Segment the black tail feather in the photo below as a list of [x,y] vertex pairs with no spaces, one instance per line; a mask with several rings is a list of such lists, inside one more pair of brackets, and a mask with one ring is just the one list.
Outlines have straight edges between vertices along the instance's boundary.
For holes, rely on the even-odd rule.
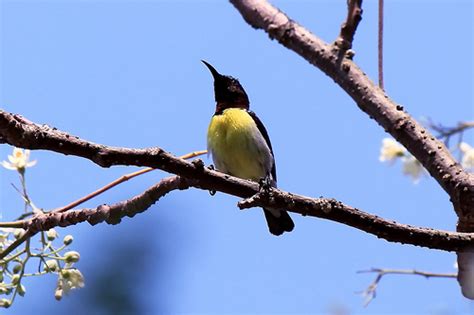
[[288,213],[289,212],[283,211],[281,211],[281,213],[280,217],[278,217],[274,216],[270,210],[264,209],[263,209],[269,230],[271,234],[278,236],[284,233],[285,232],[290,232],[294,229],[294,224],[291,218]]

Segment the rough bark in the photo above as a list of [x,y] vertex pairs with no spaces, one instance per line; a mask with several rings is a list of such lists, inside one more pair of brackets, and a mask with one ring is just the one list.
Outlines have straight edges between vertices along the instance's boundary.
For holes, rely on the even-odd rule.
[[[160,169],[181,176],[178,187],[183,190],[189,186],[212,191],[218,191],[248,199],[238,204],[242,209],[252,206],[269,207],[301,214],[335,221],[351,226],[392,242],[397,242],[450,251],[456,251],[474,244],[474,234],[450,232],[410,226],[378,217],[330,198],[311,198],[275,189],[267,192],[260,190],[257,183],[237,178],[206,168],[201,160],[187,161],[179,158],[159,148],[135,149],[111,147],[86,141],[45,125],[38,125],[20,116],[0,110],[0,142],[29,149],[43,149],[86,158],[103,167],[109,167],[115,165],[124,165],[145,166]],[[101,206],[94,210],[84,209],[79,212],[73,210],[36,217],[32,220],[25,221],[22,226],[30,231],[45,230],[57,225],[63,226],[85,221],[111,221],[106,210],[119,207],[122,214],[131,214],[144,211],[143,205],[149,206],[153,203],[140,203],[133,199],[124,202],[132,203],[132,209],[124,208],[124,204],[113,206]],[[150,193],[145,192],[142,198],[149,198]]]

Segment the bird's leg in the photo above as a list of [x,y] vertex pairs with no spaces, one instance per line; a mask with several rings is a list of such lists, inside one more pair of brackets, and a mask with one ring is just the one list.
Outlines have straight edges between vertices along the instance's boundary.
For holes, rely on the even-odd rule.
[[272,187],[272,180],[270,175],[268,173],[267,175],[259,180],[259,189],[260,193],[268,193]]
[[[215,168],[213,164],[210,164],[207,168],[210,170],[215,170]],[[210,195],[213,196],[216,194],[216,190],[209,190]]]
[[268,198],[270,191],[273,186],[272,183],[273,182],[271,177],[272,176],[268,175],[258,180],[259,186],[259,190],[257,193],[250,197],[238,202],[238,207],[242,210],[253,207],[258,206],[258,203],[263,199]]

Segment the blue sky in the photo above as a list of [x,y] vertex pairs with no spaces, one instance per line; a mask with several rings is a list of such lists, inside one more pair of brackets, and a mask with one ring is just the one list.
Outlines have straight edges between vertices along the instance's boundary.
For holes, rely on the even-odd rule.
[[[0,107],[98,143],[128,147],[161,147],[177,155],[205,148],[207,126],[214,109],[212,77],[199,60],[206,59],[222,73],[237,77],[248,93],[252,107],[268,128],[276,158],[280,189],[316,197],[332,197],[369,212],[408,224],[453,230],[457,221],[447,196],[432,178],[425,177],[416,185],[401,174],[400,165],[388,166],[377,161],[384,131],[357,108],[352,100],[329,78],[300,57],[248,26],[227,1],[1,1]],[[130,310],[148,313],[328,313],[338,309],[364,314],[465,314],[474,312],[474,305],[462,297],[455,280],[392,276],[383,279],[376,299],[366,308],[357,292],[366,288],[375,276],[355,272],[372,267],[414,268],[438,272],[453,272],[454,254],[391,243],[338,223],[293,215],[295,231],[278,238],[268,234],[261,209],[238,211],[235,197],[195,190],[172,193],[144,213],[117,226],[75,226],[58,232],[75,236],[74,248],[82,254],[79,266],[86,278],[86,287],[57,303],[54,298],[55,277],[43,277],[27,281],[27,294],[5,313],[23,314],[34,306],[39,313],[72,312],[108,313],[101,305],[121,305],[126,302]],[[473,5],[471,1],[398,1],[386,1],[385,48],[385,80],[387,93],[417,119],[428,117],[447,126],[473,118]],[[31,154],[39,163],[26,173],[31,197],[38,206],[48,209],[65,204],[136,168],[117,167],[103,169],[86,160],[38,150]],[[275,5],[326,41],[334,41],[346,12],[346,0],[328,1],[274,1]],[[376,78],[377,1],[364,1],[364,14],[355,39],[355,60],[371,78]],[[89,202],[87,206],[117,202],[141,192],[167,174],[157,171],[127,183]],[[21,200],[9,184],[17,181],[15,173],[0,169],[0,210],[6,220],[21,210]],[[5,159],[12,147],[1,145],[0,160]],[[468,134],[465,141],[474,144],[473,134]]]

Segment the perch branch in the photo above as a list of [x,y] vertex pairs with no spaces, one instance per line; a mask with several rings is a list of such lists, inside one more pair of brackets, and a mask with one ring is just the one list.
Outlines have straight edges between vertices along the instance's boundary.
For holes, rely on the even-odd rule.
[[[102,205],[94,209],[69,210],[64,212],[52,212],[38,215],[28,220],[21,221],[22,228],[32,235],[40,231],[45,231],[57,226],[64,227],[86,221],[93,225],[104,221],[110,224],[117,224],[125,216],[133,217],[135,214],[143,212],[160,198],[170,191],[178,189],[182,190],[194,187],[206,190],[214,190],[228,192],[227,184],[215,185],[215,182],[229,183],[245,189],[236,189],[233,195],[241,197],[250,196],[237,204],[241,209],[258,206],[279,209],[285,209],[298,214],[332,220],[357,228],[392,242],[398,242],[438,249],[453,251],[474,244],[474,234],[443,231],[426,228],[415,227],[387,220],[346,205],[333,199],[323,198],[311,198],[273,189],[267,193],[260,191],[257,183],[240,179],[221,173],[204,168],[201,171],[215,179],[216,182],[199,179],[192,179],[176,176],[164,179],[141,194],[129,199],[113,205]],[[5,253],[0,253],[0,259],[4,257]],[[6,251],[10,252],[14,249],[9,247]],[[198,161],[192,164],[200,164]]]
[[[160,169],[186,178],[186,183],[195,187],[202,189],[222,192],[243,198],[248,198],[260,191],[257,183],[237,178],[215,171],[206,168],[201,160],[195,160],[190,162],[172,155],[159,148],[143,149],[134,149],[113,147],[92,143],[45,125],[41,126],[31,122],[18,115],[12,115],[0,110],[0,135],[4,141],[15,146],[31,149],[44,149],[66,154],[70,154],[88,159],[104,167],[109,167],[113,165],[125,165],[144,166]],[[314,199],[274,189],[269,191],[268,195],[260,193],[259,198],[253,198],[252,204],[246,206],[259,206],[291,211],[299,214],[332,220],[354,227],[390,241],[404,243],[450,251],[455,251],[474,244],[474,234],[449,232],[409,226],[381,218],[359,210],[332,199],[320,198]],[[49,229],[51,220],[41,227]],[[71,212],[66,211],[67,215],[76,215],[77,211]],[[243,209],[246,205],[245,201],[239,204]],[[28,223],[25,227],[31,232],[31,227]],[[40,220],[35,220],[35,226],[39,225]]]

